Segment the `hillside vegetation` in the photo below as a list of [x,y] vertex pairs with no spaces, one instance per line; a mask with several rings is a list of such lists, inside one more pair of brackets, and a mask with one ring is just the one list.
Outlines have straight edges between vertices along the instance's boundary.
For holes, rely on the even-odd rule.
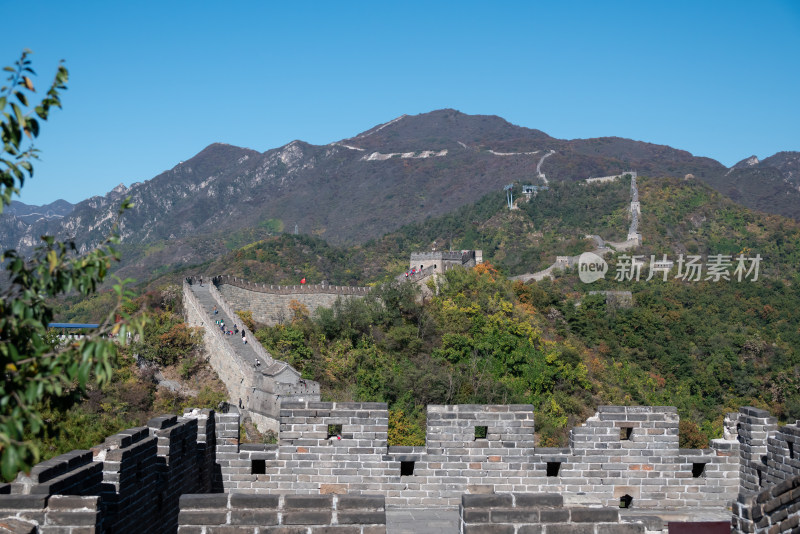
[[[62,398],[50,397],[38,407],[47,423],[41,435],[26,437],[38,441],[43,460],[76,449],[87,449],[103,441],[105,437],[124,429],[144,425],[150,418],[167,413],[182,413],[185,408],[196,407],[216,408],[220,402],[227,399],[225,388],[212,369],[201,357],[202,332],[187,326],[182,319],[180,289],[174,286],[167,286],[144,293],[129,305],[131,313],[137,308],[149,316],[142,336],[129,345],[120,345],[113,363],[113,374],[111,380],[102,386],[91,385],[83,392],[75,388]],[[66,316],[73,320],[94,320],[108,303],[109,296],[105,294],[90,300],[81,301],[68,308]],[[161,380],[170,380],[177,390],[157,386],[157,375],[162,375]]]
[[[547,340],[543,330],[543,316],[519,299],[514,287],[486,263],[470,270],[452,270],[441,280],[438,294],[422,304],[417,302],[416,285],[403,281],[381,285],[363,300],[348,300],[329,309],[319,309],[311,319],[301,307],[297,308],[290,323],[257,330],[256,336],[276,357],[287,360],[307,377],[320,381],[324,398],[328,400],[388,401],[395,419],[393,425],[395,444],[421,444],[424,440],[425,406],[432,404],[533,403],[539,410],[539,430],[542,444],[560,442],[568,423],[586,416],[586,408],[591,405],[592,384],[579,352],[566,343]],[[395,428],[396,423],[406,430],[401,432]]]
[[[670,275],[669,279],[614,281],[616,266],[625,259],[620,253],[610,257],[607,278],[590,285],[582,283],[575,272],[556,272],[556,279],[526,285],[508,282],[506,276],[543,269],[559,254],[577,254],[594,246],[586,234],[598,234],[607,239],[623,238],[628,226],[629,181],[625,180],[600,185],[556,184],[513,211],[507,210],[502,192],[489,194],[474,205],[411,225],[355,248],[335,247],[318,238],[303,235],[251,236],[257,239],[202,267],[202,273],[230,274],[263,283],[296,284],[304,277],[311,283],[376,284],[374,294],[364,300],[346,302],[310,315],[300,305],[286,324],[258,330],[257,336],[277,358],[288,360],[307,377],[322,382],[324,399],[385,401],[390,403],[392,443],[419,443],[424,437],[424,405],[431,403],[529,402],[535,404],[540,444],[565,444],[567,430],[603,403],[677,405],[683,419],[682,444],[701,447],[707,438],[720,436],[723,414],[745,404],[765,407],[785,421],[800,418],[800,329],[798,257],[800,253],[800,226],[790,219],[749,211],[695,180],[639,178],[644,244],[634,252],[643,256],[736,254],[761,255],[759,280],[682,281]],[[430,298],[420,301],[412,284],[390,282],[407,268],[410,251],[451,247],[455,249],[482,248],[488,263],[474,270],[447,272]],[[629,309],[602,295],[588,295],[591,290],[631,291],[634,305]],[[91,307],[81,303],[70,309],[88,311]]]
[[[761,254],[760,280],[685,282],[677,279],[618,282],[612,279],[620,254],[610,257],[611,275],[590,286],[579,281],[575,272],[558,273],[555,280],[525,285],[508,283],[504,275],[537,270],[550,264],[556,254],[576,254],[592,247],[582,236],[594,232],[610,240],[623,237],[628,225],[629,182],[625,180],[601,185],[557,184],[514,211],[507,211],[501,194],[490,194],[472,207],[402,229],[358,248],[336,249],[310,237],[286,236],[259,242],[231,254],[224,263],[229,274],[244,275],[239,266],[248,264],[251,277],[261,275],[296,283],[301,276],[364,283],[357,271],[387,276],[404,270],[409,251],[453,243],[455,248],[481,248],[498,270],[488,265],[472,271],[451,271],[440,283],[435,296],[416,304],[409,284],[382,285],[369,299],[344,303],[310,317],[299,307],[290,323],[259,330],[258,337],[277,357],[287,359],[308,377],[319,380],[328,399],[386,400],[408,430],[409,442],[418,443],[424,427],[424,406],[429,403],[532,402],[536,407],[541,443],[564,443],[566,430],[601,403],[677,405],[684,420],[684,445],[702,445],[704,439],[720,435],[722,416],[742,405],[763,406],[785,420],[800,417],[800,364],[797,262],[800,249],[800,231],[796,222],[746,210],[698,182],[672,179],[640,179],[644,244],[635,254],[666,256],[676,260],[678,254]],[[587,295],[589,290],[627,290],[633,293],[634,307],[624,308],[600,295]]]

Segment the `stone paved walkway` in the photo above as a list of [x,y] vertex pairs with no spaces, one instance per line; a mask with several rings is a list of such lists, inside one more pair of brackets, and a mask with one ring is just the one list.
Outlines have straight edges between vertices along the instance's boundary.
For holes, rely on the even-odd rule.
[[[191,288],[199,303],[204,309],[210,319],[210,328],[217,328],[213,322],[221,318],[223,320],[227,329],[232,330],[235,323],[241,325],[241,319],[237,317],[229,317],[222,309],[218,309],[218,314],[214,315],[213,310],[216,304],[208,289],[208,285],[200,286],[194,283]],[[247,345],[242,343],[241,333],[230,336],[223,336],[233,350],[243,362],[247,362],[248,365],[255,366],[255,362],[258,357],[251,344],[258,341],[250,337]]]
[[387,534],[457,534],[459,530],[459,514],[458,509],[421,509],[413,508],[393,509],[386,510],[387,528]]

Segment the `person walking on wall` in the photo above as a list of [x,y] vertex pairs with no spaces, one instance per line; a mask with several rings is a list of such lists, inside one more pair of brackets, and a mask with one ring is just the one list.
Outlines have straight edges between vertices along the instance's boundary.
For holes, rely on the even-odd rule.
[[245,346],[247,343],[246,333],[245,330],[242,330],[242,341]]

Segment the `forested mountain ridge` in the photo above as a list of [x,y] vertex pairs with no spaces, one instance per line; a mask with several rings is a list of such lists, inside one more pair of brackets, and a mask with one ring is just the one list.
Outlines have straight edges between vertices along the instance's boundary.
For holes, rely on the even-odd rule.
[[796,152],[779,153],[748,169],[727,169],[716,161],[664,146],[614,137],[571,140],[555,139],[540,131],[516,126],[496,116],[469,115],[446,109],[414,116],[403,116],[348,139],[319,147],[298,141],[264,152],[214,143],[190,159],[146,182],[117,187],[106,195],[81,202],[63,219],[27,223],[6,218],[0,226],[0,245],[27,253],[44,233],[75,240],[80,250],[88,250],[102,240],[116,219],[116,209],[124,196],[131,196],[136,207],[125,214],[120,226],[126,273],[141,279],[153,272],[206,262],[239,245],[237,234],[261,227],[263,235],[297,229],[300,233],[317,236],[337,245],[363,243],[404,226],[449,213],[511,183],[574,182],[633,169],[644,175],[683,177],[689,173],[744,204],[797,217],[800,191],[789,185],[798,179]]
[[[594,234],[608,241],[624,240],[629,226],[630,181],[621,179],[609,183],[589,185],[579,182],[555,183],[526,203],[518,183],[514,191],[517,209],[508,211],[504,193],[500,191],[489,193],[477,202],[444,215],[408,225],[366,243],[349,247],[332,245],[318,237],[285,233],[273,235],[271,229],[260,227],[233,232],[219,242],[220,249],[227,250],[215,259],[182,269],[178,272],[228,274],[260,283],[281,284],[298,284],[302,277],[313,283],[324,281],[340,285],[365,285],[402,273],[407,268],[409,254],[415,250],[482,248],[485,257],[508,276],[541,270],[553,263],[556,256],[580,254],[597,246],[587,235]],[[697,180],[639,177],[641,209],[640,227],[644,241],[635,254],[694,254],[737,253],[743,249],[759,251],[764,258],[762,269],[771,274],[794,272],[800,259],[797,252],[800,247],[793,239],[798,222],[783,217],[756,212],[740,206]],[[198,238],[188,242],[201,246],[209,241]],[[157,258],[159,253],[155,249],[148,257]]]
[[[666,256],[675,261],[679,255],[761,255],[759,280],[734,281],[635,280],[613,280],[622,252],[609,257],[609,276],[592,284],[582,283],[574,271],[557,272],[555,280],[529,284],[511,283],[505,277],[549,266],[556,255],[573,255],[594,247],[587,233],[611,239],[624,235],[629,222],[630,184],[626,178],[603,184],[555,183],[526,202],[517,189],[517,210],[507,210],[505,196],[500,190],[446,215],[405,226],[378,239],[352,247],[334,246],[315,236],[284,234],[267,237],[255,229],[231,237],[243,243],[218,259],[154,281],[156,287],[187,274],[229,274],[262,283],[298,284],[303,277],[310,283],[376,285],[374,298],[359,304],[342,305],[309,317],[299,307],[296,316],[278,327],[259,330],[259,338],[276,357],[288,360],[307,376],[321,382],[327,399],[387,401],[394,412],[392,428],[404,428],[394,438],[419,442],[426,403],[532,402],[536,407],[542,444],[562,444],[567,429],[603,403],[677,405],[683,418],[697,425],[686,429],[686,445],[701,445],[704,437],[719,435],[723,414],[742,405],[765,406],[784,420],[800,417],[800,311],[795,304],[800,300],[800,224],[793,220],[747,210],[697,180],[639,177],[643,246],[628,254]],[[431,248],[481,248],[489,264],[478,270],[449,274],[436,295],[423,303],[415,302],[409,286],[380,286],[408,268],[408,253]],[[72,307],[64,319],[85,320],[104,306],[102,299]],[[632,308],[588,292],[598,290],[631,291]]]
[[74,207],[71,203],[60,199],[49,204],[41,206],[30,205],[17,201],[12,201],[10,205],[4,209],[3,216],[13,216],[21,220],[26,224],[31,224],[41,219],[48,220],[63,217],[70,214]]
[[[777,216],[766,216],[741,207],[698,181],[642,178],[640,182],[644,244],[635,251],[610,255],[610,275],[595,284],[582,283],[573,269],[556,275],[556,280],[514,285],[488,265],[469,273],[449,272],[434,295],[420,307],[384,288],[376,296],[391,304],[385,313],[373,305],[349,304],[307,318],[301,312],[289,323],[258,331],[264,344],[320,383],[331,399],[387,400],[408,432],[419,437],[425,403],[531,402],[536,406],[539,436],[544,444],[563,443],[564,431],[602,404],[676,405],[683,419],[682,445],[703,447],[705,438],[720,436],[723,415],[744,404],[765,407],[785,421],[800,418],[800,314],[795,303],[800,301],[800,223]],[[470,227],[456,213],[391,233],[346,257],[355,264],[361,256],[380,258],[389,251],[452,239],[456,250],[471,242],[507,274],[524,268],[518,257],[537,258],[536,235],[551,232],[577,236],[552,243],[551,253],[576,253],[572,248],[591,247],[576,237],[595,228],[600,235],[625,224],[625,206],[599,208],[627,183],[595,185],[558,184],[513,211],[474,207],[488,217]],[[627,253],[660,258],[698,255],[705,261],[716,254],[762,258],[759,272],[744,278],[681,280],[673,269],[667,280],[655,279],[615,280],[615,269]],[[316,243],[288,236],[279,241],[268,240],[231,255],[227,264],[233,270],[256,248],[275,261],[291,256],[288,239],[295,239],[296,258],[315,258]],[[632,307],[590,291],[631,291]],[[483,201],[502,206],[504,199],[491,195]],[[599,227],[590,221],[605,214]]]

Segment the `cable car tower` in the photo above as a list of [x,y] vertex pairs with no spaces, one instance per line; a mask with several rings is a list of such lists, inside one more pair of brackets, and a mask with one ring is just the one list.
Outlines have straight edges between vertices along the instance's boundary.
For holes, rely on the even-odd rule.
[[508,208],[509,210],[513,210],[513,184],[509,184],[504,187],[504,191],[506,191],[507,200]]

